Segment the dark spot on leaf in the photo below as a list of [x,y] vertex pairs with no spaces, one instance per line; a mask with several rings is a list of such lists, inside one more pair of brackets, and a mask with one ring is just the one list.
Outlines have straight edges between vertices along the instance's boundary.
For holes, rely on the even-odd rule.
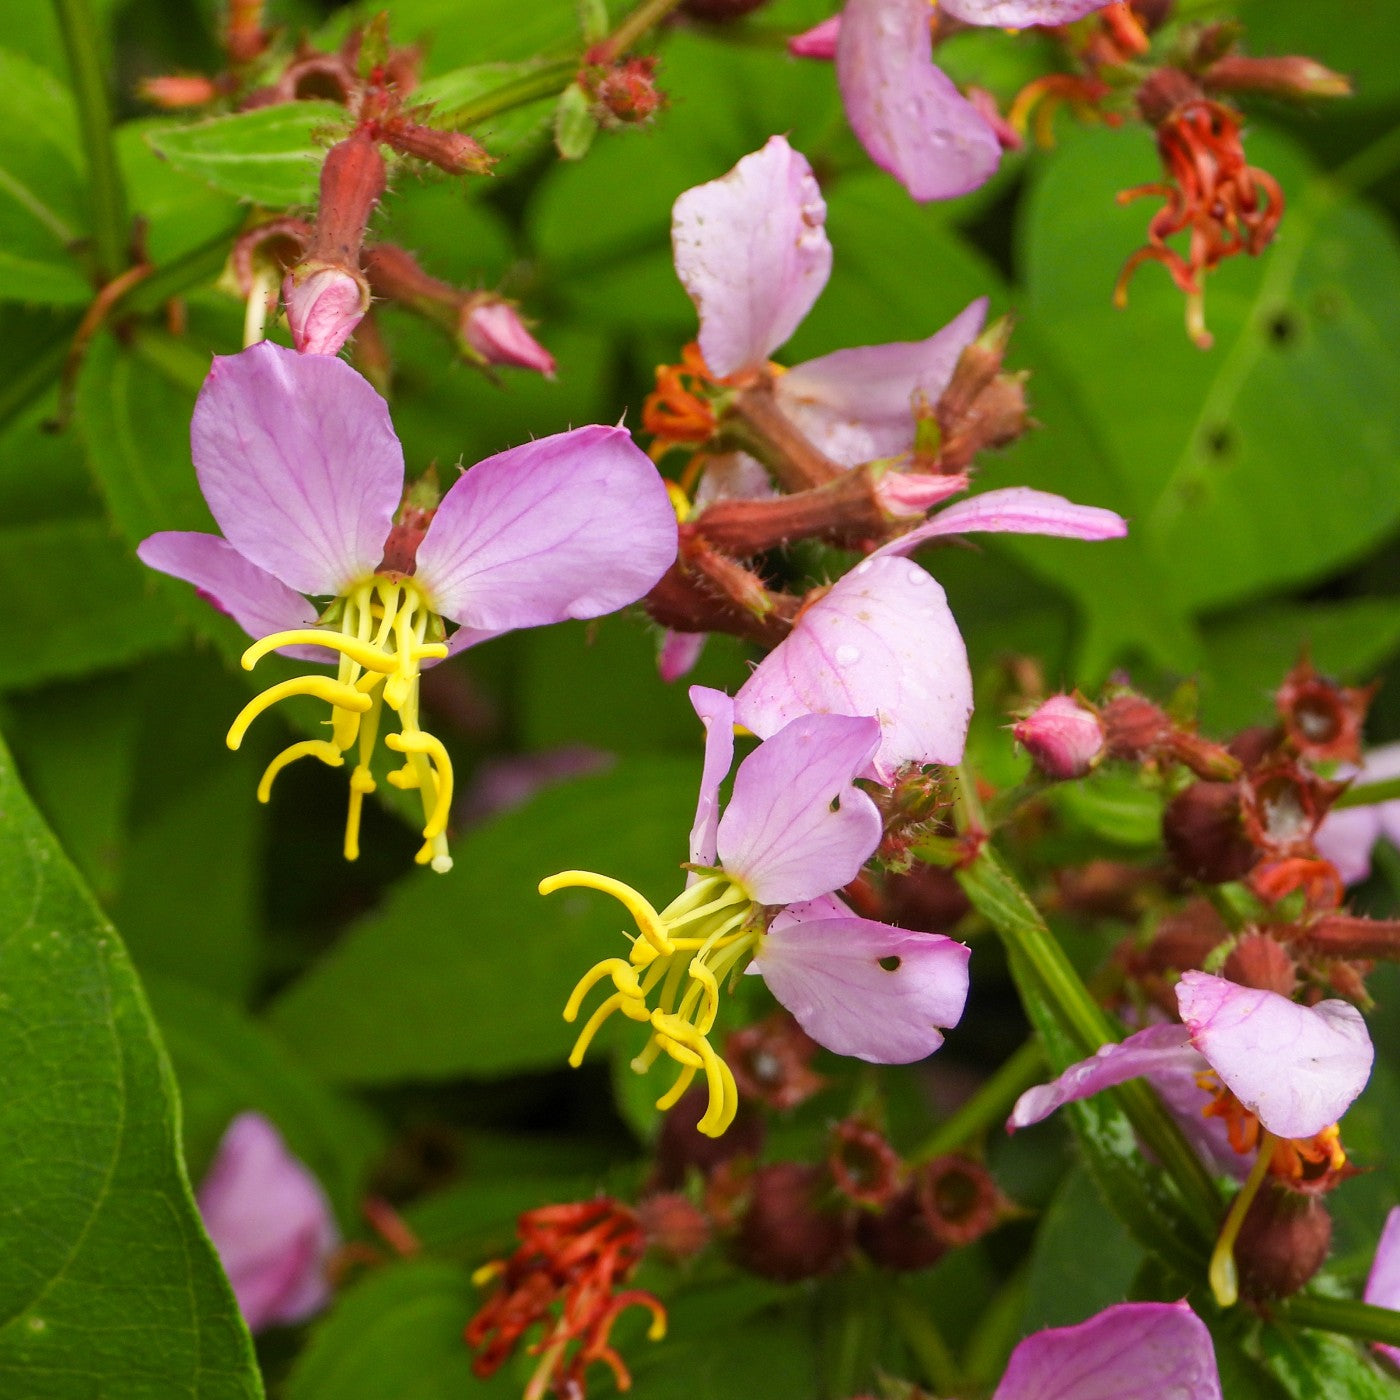
[[1217,463],[1235,454],[1238,446],[1238,439],[1234,428],[1228,423],[1207,424],[1202,433],[1201,450],[1205,456]]
[[1294,309],[1283,306],[1264,318],[1264,329],[1267,340],[1272,346],[1281,350],[1289,348],[1297,343],[1302,331],[1302,320]]
[[897,955],[889,955],[878,959],[878,965],[884,970],[891,972],[897,971],[901,964],[901,958]]

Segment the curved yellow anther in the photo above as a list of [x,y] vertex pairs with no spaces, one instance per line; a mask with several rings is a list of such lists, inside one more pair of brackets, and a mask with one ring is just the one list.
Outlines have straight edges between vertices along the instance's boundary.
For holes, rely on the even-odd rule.
[[571,1024],[576,1018],[584,999],[597,983],[610,975],[618,992],[627,997],[642,1001],[643,994],[634,972],[627,962],[618,958],[608,958],[597,963],[576,985],[569,998],[563,1013],[564,1019]]
[[305,628],[276,633],[261,639],[249,646],[241,656],[243,669],[252,670],[259,660],[271,652],[288,645],[312,645],[339,652],[367,670],[386,675],[391,674],[397,667],[397,659],[366,642],[342,633],[315,628]]
[[271,788],[276,777],[287,766],[303,757],[314,756],[330,767],[339,767],[343,765],[343,753],[337,746],[326,740],[312,739],[294,743],[282,751],[267,765],[257,788],[257,798],[260,803],[267,803],[270,799]]
[[655,1105],[657,1109],[664,1112],[675,1106],[689,1087],[697,1072],[697,1066],[684,1065],[681,1070],[671,1088],[657,1100]]
[[284,699],[299,695],[309,695],[335,707],[363,713],[369,710],[373,703],[370,697],[328,676],[306,676],[292,679],[274,685],[251,701],[238,713],[226,736],[226,744],[232,750],[238,750],[250,724],[263,712]]
[[[707,1035],[713,1027],[718,1013],[719,1001],[719,989],[717,980],[712,972],[698,957],[691,961],[688,969],[689,973],[701,990],[705,1003],[702,1015],[695,1020],[695,1028],[700,1035]],[[682,1004],[683,1014],[689,1010],[690,993]]]
[[430,841],[445,831],[450,810],[453,788],[453,775],[451,761],[443,744],[435,736],[420,731],[412,734],[389,734],[384,737],[385,746],[397,752],[427,756],[433,764],[437,790],[435,804],[427,819],[423,832],[425,839]]
[[568,1057],[568,1062],[571,1067],[578,1068],[581,1064],[590,1043],[605,1020],[616,1010],[625,1010],[629,999],[621,993],[614,993],[597,1008],[582,1028]]
[[694,1026],[678,1017],[656,1012],[651,1019],[657,1037],[674,1043],[667,1046],[668,1053],[684,1064],[689,1062],[676,1053],[683,1047],[701,1061],[706,1077],[709,1099],[707,1110],[697,1124],[699,1130],[709,1136],[718,1137],[729,1127],[737,1113],[738,1102],[737,1087],[728,1067]]
[[675,951],[657,912],[641,893],[618,880],[591,871],[571,870],[558,873],[541,881],[538,887],[540,895],[548,895],[562,888],[577,887],[593,889],[610,895],[624,905],[633,917],[642,936],[661,954],[669,954]]

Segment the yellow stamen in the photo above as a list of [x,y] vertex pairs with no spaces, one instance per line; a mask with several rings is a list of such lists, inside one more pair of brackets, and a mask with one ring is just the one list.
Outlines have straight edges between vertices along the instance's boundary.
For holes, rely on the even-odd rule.
[[638,891],[620,881],[593,872],[570,870],[546,878],[538,884],[539,893],[546,896],[560,889],[572,887],[590,888],[610,895],[622,903],[635,920],[642,935],[659,954],[670,955],[674,948],[662,925],[656,910]]
[[313,645],[337,651],[365,669],[388,675],[393,673],[397,665],[397,659],[384,653],[370,644],[337,632],[316,628],[309,628],[280,632],[261,639],[247,648],[241,658],[242,668],[251,671],[262,658],[281,647],[289,645]]
[[267,766],[257,788],[257,801],[265,804],[270,801],[271,788],[276,777],[285,767],[303,757],[315,756],[330,767],[339,767],[343,765],[343,754],[334,744],[324,740],[305,740],[291,745],[276,756]]
[[230,727],[225,741],[231,750],[237,750],[253,720],[270,707],[284,699],[299,695],[308,695],[340,708],[363,713],[371,708],[372,702],[369,697],[327,676],[306,676],[292,679],[276,684],[245,705]]
[[1216,1301],[1221,1308],[1231,1307],[1238,1299],[1238,1275],[1233,1253],[1234,1246],[1247,1212],[1267,1174],[1276,1139],[1272,1133],[1261,1128],[1261,1135],[1258,1143],[1256,1161],[1247,1180],[1231,1204],[1209,1263],[1208,1279]]
[[343,850],[344,858],[348,861],[357,861],[359,854],[359,835],[364,795],[374,792],[376,785],[372,775],[364,766],[358,766],[352,772],[350,780],[350,794]]

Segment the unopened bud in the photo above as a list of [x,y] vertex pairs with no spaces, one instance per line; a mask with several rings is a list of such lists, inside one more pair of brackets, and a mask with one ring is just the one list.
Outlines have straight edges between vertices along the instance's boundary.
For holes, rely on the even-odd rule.
[[554,377],[556,366],[554,358],[530,334],[514,306],[503,299],[487,294],[467,298],[462,307],[459,323],[461,342],[465,352],[489,365],[518,367],[536,371],[548,378]]
[[1246,1214],[1234,1246],[1234,1257],[1242,1296],[1259,1301],[1291,1296],[1299,1291],[1323,1265],[1331,1244],[1332,1222],[1326,1206],[1319,1195],[1292,1191],[1267,1178]]
[[1203,73],[1202,80],[1208,90],[1263,93],[1270,96],[1297,101],[1351,96],[1353,86],[1349,78],[1305,56],[1282,56],[1258,58],[1232,53],[1220,58]]
[[1034,711],[1012,727],[1013,736],[1029,753],[1038,770],[1048,777],[1059,781],[1084,777],[1105,754],[1104,728],[1097,714],[1071,695],[1063,694],[1048,698]]
[[368,285],[364,278],[339,267],[304,262],[284,277],[283,294],[288,322],[296,349],[304,353],[334,355],[339,351],[369,309],[370,297]]
[[971,85],[965,89],[965,95],[970,103],[991,129],[1002,150],[1020,150],[1024,145],[1024,138],[1002,113],[996,98],[990,91],[979,86]]
[[619,63],[589,72],[585,80],[586,91],[593,101],[594,114],[604,126],[616,127],[647,124],[665,104],[665,96],[656,88],[655,75],[656,60],[653,56],[629,58]]
[[969,479],[963,474],[940,475],[912,472],[886,471],[874,478],[874,492],[877,503],[892,521],[915,519],[922,517],[928,509],[967,487]]
[[1270,991],[1290,999],[1297,986],[1297,967],[1291,955],[1277,940],[1263,932],[1244,935],[1227,956],[1222,972],[1226,979],[1239,985]]
[[330,149],[322,167],[317,215],[307,253],[308,264],[322,263],[347,270],[359,267],[361,250],[368,221],[384,191],[386,183],[385,163],[377,142],[364,132],[356,132]]
[[834,60],[841,18],[838,14],[801,33],[791,37],[787,43],[788,52],[795,57],[829,60]]
[[733,1246],[737,1262],[752,1273],[781,1282],[793,1282],[830,1273],[840,1265],[851,1248],[852,1224],[848,1210],[830,1208],[823,1200],[829,1189],[826,1174],[821,1168],[803,1163],[783,1162],[759,1168],[751,1178],[749,1199]]
[[1235,785],[1200,781],[1193,783],[1171,800],[1163,815],[1163,834],[1166,846],[1177,868],[1188,877],[1210,884],[1222,883],[1238,879],[1248,872],[1258,859],[1258,851],[1245,834],[1239,792]]
[[439,130],[417,123],[402,121],[386,122],[381,129],[381,134],[388,145],[401,154],[423,160],[452,175],[482,174],[490,172],[493,159],[480,144],[465,133]]
[[200,75],[162,75],[143,80],[139,86],[140,95],[149,102],[164,109],[174,109],[202,106],[214,101],[220,94],[219,86],[211,79]]
[[911,1184],[905,1187],[878,1213],[861,1215],[857,1221],[856,1236],[859,1247],[876,1264],[891,1271],[904,1272],[929,1268],[946,1254],[947,1245],[931,1231],[916,1188]]

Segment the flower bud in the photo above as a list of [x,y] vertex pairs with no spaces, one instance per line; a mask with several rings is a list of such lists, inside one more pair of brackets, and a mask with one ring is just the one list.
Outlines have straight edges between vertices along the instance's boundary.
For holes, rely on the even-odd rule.
[[428,162],[449,175],[488,174],[494,160],[479,143],[465,133],[440,130],[417,123],[400,120],[386,123],[381,128],[382,137],[396,152]]
[[1209,67],[1201,77],[1208,90],[1263,93],[1269,96],[1298,101],[1318,98],[1351,96],[1352,90],[1351,79],[1305,56],[1278,56],[1257,58],[1231,53],[1221,58]]
[[529,333],[512,303],[490,294],[481,294],[463,301],[459,322],[459,334],[464,352],[489,365],[518,367],[537,371],[547,378],[553,378],[556,367],[555,360]]
[[834,60],[841,16],[838,14],[799,34],[792,36],[787,43],[788,52],[795,57],[829,60]]
[[914,1184],[909,1184],[898,1193],[883,1210],[874,1214],[862,1214],[857,1221],[856,1236],[859,1247],[873,1262],[885,1269],[898,1272],[913,1271],[930,1267],[939,1261],[946,1252],[946,1244],[932,1233]]
[[1277,940],[1266,934],[1254,933],[1243,936],[1226,959],[1222,971],[1225,978],[1240,985],[1271,991],[1290,999],[1297,986],[1297,967],[1291,955]]
[[339,351],[369,309],[370,297],[368,285],[364,278],[339,267],[304,262],[284,277],[283,294],[288,322],[296,349],[304,353],[334,355]]
[[220,97],[220,89],[213,79],[200,75],[160,75],[143,80],[139,86],[139,93],[142,98],[156,106],[169,110],[207,105]]
[[1168,804],[1163,817],[1163,836],[1169,852],[1178,869],[1190,878],[1212,884],[1240,879],[1255,863],[1259,853],[1244,832],[1239,793],[1233,784],[1198,781],[1183,790]]
[[1014,725],[1012,731],[1015,739],[1027,750],[1040,773],[1057,781],[1084,777],[1105,753],[1105,733],[1099,716],[1071,695],[1061,694],[1049,698],[1032,713]]
[[1292,1191],[1267,1179],[1246,1214],[1233,1249],[1242,1296],[1258,1301],[1291,1296],[1302,1288],[1324,1263],[1331,1244],[1332,1221],[1326,1206],[1319,1195]]
[[655,85],[655,57],[646,56],[631,58],[589,73],[585,81],[586,91],[593,101],[593,114],[606,127],[647,124],[665,104],[666,99]]
[[695,1257],[708,1245],[711,1233],[709,1221],[703,1212],[684,1195],[668,1192],[645,1197],[635,1209],[649,1248],[654,1249],[674,1263]]
[[749,1200],[740,1221],[733,1249],[738,1263],[751,1272],[779,1282],[793,1282],[830,1273],[840,1265],[850,1249],[853,1225],[846,1209],[830,1209],[821,1202],[829,1186],[824,1169],[807,1164],[784,1162],[759,1168],[752,1177]]

